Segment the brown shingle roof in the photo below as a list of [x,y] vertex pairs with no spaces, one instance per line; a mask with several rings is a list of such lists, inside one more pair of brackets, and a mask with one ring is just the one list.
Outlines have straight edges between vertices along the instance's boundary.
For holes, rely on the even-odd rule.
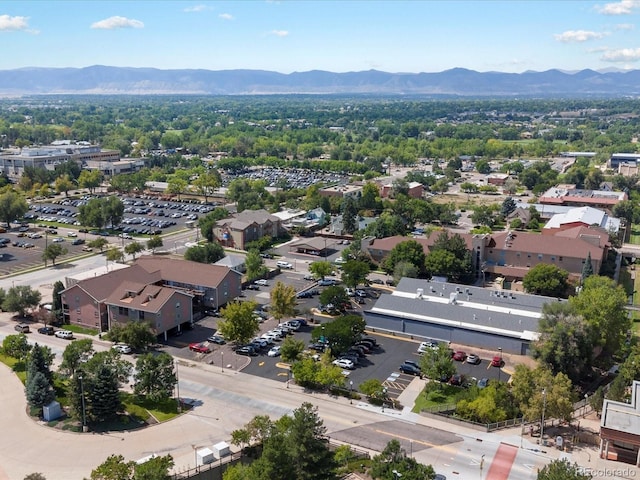
[[[398,244],[406,241],[413,240],[422,245],[425,254],[430,254],[430,248],[436,241],[442,231],[434,231],[427,237],[416,237],[416,238],[401,236],[395,236],[378,239],[375,239],[368,248],[383,251],[390,251]],[[467,249],[472,250],[472,235],[463,233],[459,234],[465,242]],[[451,232],[448,232],[450,237],[455,234]]]
[[163,305],[174,296],[183,296],[188,294],[166,287],[160,287],[156,285],[149,285],[145,287],[140,291],[131,296],[124,284],[121,288],[117,288],[105,301],[106,304],[131,308],[148,312],[156,312],[160,311]]
[[586,258],[589,252],[592,258],[602,259],[603,254],[603,248],[607,245],[598,246],[582,238],[567,238],[563,235],[545,235],[521,232],[515,232],[511,233],[511,240],[507,242],[508,232],[501,232],[492,235],[492,241],[488,246],[496,249],[528,252],[545,255],[549,255],[564,256],[572,258]]
[[227,267],[207,264],[190,261],[167,258],[149,255],[145,255],[136,260],[136,264],[148,272],[159,271],[163,281],[172,281],[183,284],[217,288],[229,273],[238,274]]
[[116,270],[100,276],[83,280],[77,283],[78,286],[97,301],[102,301],[111,295],[114,290],[125,282],[142,286],[161,281],[160,272],[147,270],[137,265],[130,266],[132,267]]

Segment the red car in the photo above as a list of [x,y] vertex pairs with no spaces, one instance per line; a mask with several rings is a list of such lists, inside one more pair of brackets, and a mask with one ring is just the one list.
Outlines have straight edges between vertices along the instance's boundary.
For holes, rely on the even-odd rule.
[[503,358],[500,356],[495,356],[492,358],[491,365],[491,366],[496,367],[502,367],[504,364]]
[[189,349],[193,351],[198,353],[202,353],[206,354],[211,353],[211,349],[209,347],[202,343],[192,343],[190,344],[189,345]]
[[462,362],[466,360],[467,354],[463,351],[456,351],[453,356],[453,360]]

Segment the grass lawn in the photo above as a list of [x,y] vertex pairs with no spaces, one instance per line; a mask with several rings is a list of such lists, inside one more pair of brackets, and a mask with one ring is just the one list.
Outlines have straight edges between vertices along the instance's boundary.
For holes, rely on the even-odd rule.
[[178,415],[177,402],[173,399],[169,399],[163,402],[154,402],[139,396],[123,393],[121,397],[122,401],[126,408],[127,412],[146,421],[150,416],[159,422],[163,422],[172,419]]
[[430,382],[416,399],[416,401],[412,410],[415,413],[419,413],[423,410],[435,407],[447,405],[455,405],[457,402],[459,397],[465,394],[465,390],[464,389],[446,384],[438,384],[438,382]]
[[94,329],[90,329],[79,325],[68,324],[70,325],[63,325],[62,328],[77,333],[89,335],[96,335],[100,332]]
[[640,244],[640,225],[632,225],[630,234],[629,243],[634,244]]

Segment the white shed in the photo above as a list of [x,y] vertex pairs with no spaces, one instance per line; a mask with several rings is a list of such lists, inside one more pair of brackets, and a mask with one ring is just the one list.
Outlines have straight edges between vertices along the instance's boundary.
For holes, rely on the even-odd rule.
[[208,464],[214,461],[215,459],[214,453],[211,449],[207,448],[203,448],[196,451],[197,460],[197,464],[200,465]]
[[213,450],[216,456],[219,458],[226,456],[231,454],[229,444],[223,441],[213,445]]

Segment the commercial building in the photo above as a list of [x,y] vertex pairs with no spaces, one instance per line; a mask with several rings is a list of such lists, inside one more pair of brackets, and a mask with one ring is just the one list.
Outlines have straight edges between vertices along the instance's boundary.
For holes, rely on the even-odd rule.
[[219,220],[213,228],[213,235],[217,242],[224,246],[244,250],[247,244],[266,236],[270,236],[276,238],[284,233],[280,218],[271,214],[263,209],[258,210],[245,210],[239,213],[234,214],[232,218]]
[[532,342],[539,338],[538,325],[544,303],[561,301],[554,298],[516,293],[503,290],[489,290],[475,287],[417,279],[403,278],[393,293],[381,295],[370,310],[363,312],[368,328],[404,334],[420,338],[467,345],[490,350],[521,354],[528,354]]
[[600,457],[609,460],[621,461],[640,466],[640,381],[633,381],[631,403],[621,402],[605,399],[602,410],[600,434]]
[[609,211],[619,202],[628,199],[628,195],[624,192],[614,192],[602,190],[590,190],[578,189],[573,185],[566,184],[553,187],[546,191],[538,200],[540,204],[559,205],[578,207],[588,206]]

